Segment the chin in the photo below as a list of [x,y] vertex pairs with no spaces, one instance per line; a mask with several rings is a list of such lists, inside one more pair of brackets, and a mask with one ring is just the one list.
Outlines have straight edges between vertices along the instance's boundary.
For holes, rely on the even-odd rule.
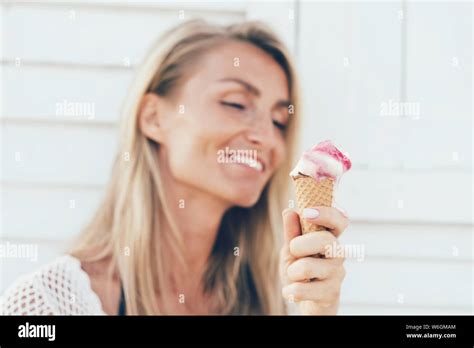
[[259,190],[257,194],[254,189],[253,191],[246,194],[246,192],[244,191],[236,192],[236,194],[232,197],[231,201],[233,205],[245,208],[249,208],[253,206],[257,203],[260,198],[261,194],[261,190]]
[[244,201],[236,203],[234,204],[237,206],[244,208],[250,208],[254,206],[258,201],[258,199],[250,201]]

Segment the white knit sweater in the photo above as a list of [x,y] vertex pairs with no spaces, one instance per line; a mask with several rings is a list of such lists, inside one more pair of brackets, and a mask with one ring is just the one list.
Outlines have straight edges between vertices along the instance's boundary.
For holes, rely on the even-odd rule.
[[105,315],[99,298],[96,293],[92,290],[89,276],[82,268],[79,260],[69,255],[65,255],[58,258],[54,261],[42,267],[35,272],[27,275],[20,278],[8,288],[0,299],[0,315]]

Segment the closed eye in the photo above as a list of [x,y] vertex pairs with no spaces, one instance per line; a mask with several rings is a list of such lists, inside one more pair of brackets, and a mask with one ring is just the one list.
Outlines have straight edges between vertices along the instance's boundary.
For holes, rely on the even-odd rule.
[[[220,103],[221,105],[243,111],[244,110],[246,109],[246,106],[242,104],[238,103],[221,100]],[[274,126],[283,132],[284,131],[287,129],[287,125],[284,124],[275,120],[272,120]]]
[[277,121],[273,120],[273,124],[280,130],[282,131],[286,130],[287,127],[288,126],[284,124]]
[[246,108],[243,104],[235,103],[234,102],[220,101],[220,104],[225,106],[234,108],[240,110],[245,110]]

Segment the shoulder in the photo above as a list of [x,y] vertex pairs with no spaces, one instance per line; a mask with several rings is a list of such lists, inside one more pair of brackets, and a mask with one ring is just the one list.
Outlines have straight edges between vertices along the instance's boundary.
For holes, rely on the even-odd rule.
[[120,278],[113,266],[111,258],[107,258],[99,261],[89,262],[82,262],[82,268],[87,274],[90,280],[90,285],[93,291],[99,298],[102,304],[102,307],[105,313],[110,314],[116,314],[118,310],[118,305],[120,298]]
[[5,315],[73,315],[104,314],[98,297],[92,290],[89,277],[86,272],[83,271],[79,260],[69,255],[63,255],[52,262],[43,266],[33,273],[21,277],[8,288],[0,299],[0,314]]

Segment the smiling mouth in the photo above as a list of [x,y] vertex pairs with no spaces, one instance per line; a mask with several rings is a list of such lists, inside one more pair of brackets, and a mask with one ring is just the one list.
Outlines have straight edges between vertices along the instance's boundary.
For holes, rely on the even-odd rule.
[[231,163],[245,166],[251,168],[260,173],[264,171],[265,167],[263,163],[260,160],[248,157],[242,157],[237,160],[230,161],[227,163]]
[[258,160],[252,159],[248,158],[250,159],[246,159],[243,161],[239,162],[239,164],[242,164],[254,169],[259,172],[263,172],[264,167],[262,163]]

